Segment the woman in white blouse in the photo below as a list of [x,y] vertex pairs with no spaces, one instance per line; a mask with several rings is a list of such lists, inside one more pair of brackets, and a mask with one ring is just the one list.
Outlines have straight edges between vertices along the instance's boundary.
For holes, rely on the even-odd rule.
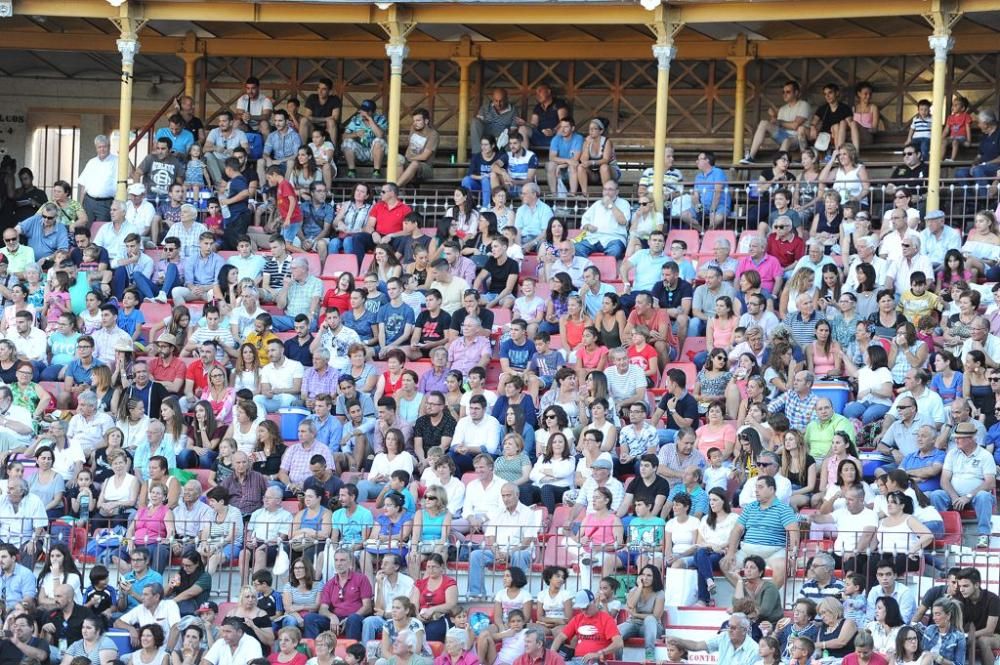
[[363,502],[376,499],[388,482],[392,473],[397,470],[405,470],[412,476],[414,472],[414,457],[404,450],[404,436],[398,428],[391,428],[386,432],[384,440],[386,452],[379,453],[374,457],[368,477],[358,483],[358,501]]
[[570,445],[566,436],[561,432],[554,432],[548,438],[548,448],[545,454],[539,456],[528,477],[534,483],[532,500],[535,504],[540,500],[546,508],[549,518],[554,514],[556,506],[562,499],[563,495],[573,486],[575,474],[575,465],[574,460],[570,453]]

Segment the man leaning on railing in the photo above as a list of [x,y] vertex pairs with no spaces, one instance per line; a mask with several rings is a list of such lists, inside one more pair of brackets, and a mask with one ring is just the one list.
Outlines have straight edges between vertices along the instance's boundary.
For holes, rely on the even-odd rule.
[[483,527],[485,535],[485,543],[483,548],[472,551],[469,558],[469,576],[468,593],[470,597],[484,598],[484,581],[485,567],[496,562],[521,569],[526,572],[530,571],[534,545],[540,529],[541,513],[519,502],[518,486],[507,482],[501,488],[500,493],[503,507],[489,514]]
[[28,482],[22,479],[17,482],[11,482],[6,496],[0,499],[0,542],[7,543],[19,548],[18,561],[26,567],[32,569],[41,551],[41,542],[49,522],[44,506],[38,497],[29,493]]

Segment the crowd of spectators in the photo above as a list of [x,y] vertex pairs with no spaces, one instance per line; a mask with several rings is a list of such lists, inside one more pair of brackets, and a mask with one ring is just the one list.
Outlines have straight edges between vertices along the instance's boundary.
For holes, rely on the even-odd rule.
[[[756,129],[748,164],[771,135],[780,149],[757,183],[756,216],[740,236],[719,234],[710,249],[694,247],[670,229],[716,227],[732,212],[731,192],[712,152],[699,153],[694,187],[687,189],[667,147],[664,210],[656,210],[648,172],[628,197],[606,121],[595,117],[579,135],[568,105],[542,84],[530,118],[519,118],[503,90],[494,91],[470,127],[476,151],[445,215],[428,220],[408,206],[403,186],[430,180],[440,137],[425,109],[414,110],[397,182],[358,183],[347,201],[329,200],[339,161],[352,179],[365,164],[379,182],[387,153],[387,120],[368,99],[345,121],[331,81],[320,80],[316,93],[278,109],[249,78],[244,96],[209,130],[182,97],[150,156],[135,167],[127,202],[112,200],[118,163],[103,135],[79,179],[79,202],[63,180],[4,233],[0,259],[0,438],[4,476],[0,506],[0,592],[11,636],[0,642],[0,664],[83,658],[105,665],[128,652],[106,634],[109,627],[127,632],[131,662],[162,664],[305,663],[308,638],[317,665],[331,665],[337,637],[360,641],[347,662],[422,663],[441,642],[440,663],[554,663],[620,654],[625,639],[640,637],[649,660],[661,636],[666,581],[694,580],[699,605],[712,605],[723,575],[733,587],[733,613],[724,632],[705,642],[670,639],[671,661],[698,650],[717,651],[722,664],[826,661],[964,663],[966,653],[992,654],[996,612],[975,568],[950,570],[957,582],[918,605],[906,575],[948,565],[933,549],[951,511],[972,511],[978,549],[990,546],[1000,431],[1000,286],[1000,230],[995,212],[980,209],[967,235],[926,205],[925,108],[916,116],[890,187],[892,205],[878,210],[858,151],[880,127],[870,88],[861,85],[853,112],[832,84],[814,114],[793,81],[784,86],[785,104]],[[979,155],[967,176],[991,182],[1000,163],[996,117],[979,111]],[[829,545],[808,562],[808,580],[785,619],[786,580],[802,565],[801,533]],[[601,191],[573,230],[543,198],[542,172],[551,200]],[[212,594],[219,570],[236,566],[246,583],[223,620]],[[535,598],[527,590],[543,547],[556,552]],[[333,256],[348,258],[349,269],[322,280]],[[493,603],[489,616],[469,609],[468,601]],[[469,564],[460,593],[455,562]],[[21,172],[22,191],[32,193],[31,173]],[[969,137],[970,115],[953,140]]]

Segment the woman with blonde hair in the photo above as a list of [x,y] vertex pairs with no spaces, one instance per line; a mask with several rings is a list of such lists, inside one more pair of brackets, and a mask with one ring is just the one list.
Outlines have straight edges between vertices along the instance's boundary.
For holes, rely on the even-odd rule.
[[793,491],[788,504],[795,509],[809,506],[812,496],[816,489],[817,475],[817,467],[815,459],[808,452],[808,447],[801,433],[796,430],[790,430],[784,434],[783,448],[780,452],[781,461],[780,474],[791,481]]
[[595,118],[590,121],[587,134],[580,152],[580,158],[577,168],[577,177],[582,194],[586,197],[590,185],[600,183],[602,186],[610,181],[618,181],[621,175],[621,171],[617,164],[613,142],[606,135],[606,124],[601,118]]
[[992,211],[984,210],[975,214],[973,228],[969,230],[964,244],[960,249],[966,260],[967,267],[981,277],[987,276],[987,272],[995,268],[1000,258],[1000,227],[996,216]]
[[424,507],[415,512],[413,522],[411,540],[412,545],[406,557],[408,570],[420,570],[421,565],[428,555],[435,553],[446,556],[452,521],[451,515],[447,509],[447,494],[440,485],[433,485],[426,489],[422,500]]

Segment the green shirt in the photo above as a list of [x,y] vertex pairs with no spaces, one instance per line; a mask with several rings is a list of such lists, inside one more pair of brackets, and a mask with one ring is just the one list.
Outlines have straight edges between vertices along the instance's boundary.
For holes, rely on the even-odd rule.
[[631,520],[629,524],[629,542],[632,544],[637,544],[643,547],[658,547],[663,544],[666,522],[662,517],[644,517],[646,518],[637,517]]
[[839,431],[845,431],[852,442],[856,439],[856,434],[854,426],[847,418],[840,414],[834,413],[829,421],[824,424],[817,418],[809,422],[803,434],[810,453],[818,461],[826,457],[830,451],[834,434]]

